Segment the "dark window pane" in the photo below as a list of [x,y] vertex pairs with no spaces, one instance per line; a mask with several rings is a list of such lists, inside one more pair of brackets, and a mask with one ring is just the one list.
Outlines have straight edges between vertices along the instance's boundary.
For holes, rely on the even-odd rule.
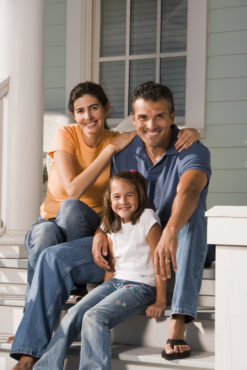
[[178,57],[176,58],[167,58],[161,60],[161,83],[168,86],[172,91],[174,96],[175,110],[177,116],[185,116],[185,100],[186,78],[186,57]]
[[124,60],[119,62],[100,62],[100,73],[99,82],[104,89],[107,95],[111,105],[111,108],[109,118],[124,118],[124,97],[125,75],[125,64]]
[[101,21],[100,44],[100,56],[116,56],[125,55],[125,40],[126,18],[126,0],[101,0]]
[[141,54],[148,54],[156,52],[156,38],[157,4],[157,0],[131,0],[131,16],[130,39],[130,55]]
[[187,45],[187,0],[162,0],[162,24],[161,47],[161,52],[171,52],[186,51]]

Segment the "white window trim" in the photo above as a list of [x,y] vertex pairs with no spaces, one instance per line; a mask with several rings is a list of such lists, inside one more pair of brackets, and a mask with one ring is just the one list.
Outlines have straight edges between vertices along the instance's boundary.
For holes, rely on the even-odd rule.
[[[185,127],[194,127],[201,131],[201,135],[204,135],[205,125],[206,87],[206,71],[207,49],[207,16],[208,0],[188,0],[188,19],[187,44],[186,92],[185,123]],[[101,0],[67,0],[67,52],[66,75],[66,103],[71,89],[77,82],[88,80],[92,80],[92,75],[97,81],[97,68],[95,65],[93,56],[97,55],[98,46],[99,40],[93,38],[97,32],[93,32],[93,7]],[[100,25],[99,13],[94,16],[94,25]]]

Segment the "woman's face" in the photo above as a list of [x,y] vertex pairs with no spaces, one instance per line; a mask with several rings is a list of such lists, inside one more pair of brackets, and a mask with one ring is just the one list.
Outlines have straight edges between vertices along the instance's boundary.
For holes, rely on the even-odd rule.
[[77,124],[79,124],[81,128],[84,135],[87,136],[102,134],[104,130],[104,126],[105,120],[109,112],[109,103],[104,108],[97,98],[88,94],[86,94],[74,101],[74,110],[73,117]]

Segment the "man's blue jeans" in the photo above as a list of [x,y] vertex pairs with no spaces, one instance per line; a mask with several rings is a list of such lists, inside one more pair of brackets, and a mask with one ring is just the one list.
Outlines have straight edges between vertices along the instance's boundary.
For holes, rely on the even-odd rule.
[[73,342],[81,331],[81,349],[80,370],[109,370],[111,367],[111,335],[110,330],[117,325],[125,320],[129,317],[144,311],[148,305],[154,302],[156,290],[155,288],[145,284],[122,280],[113,278],[113,279],[101,285],[92,291],[87,295],[77,304],[70,309],[61,322],[41,359],[34,366],[34,370],[44,370],[51,369],[56,370],[63,369],[66,352],[71,343]]
[[28,297],[36,265],[41,252],[48,247],[62,243],[72,241],[87,236],[92,236],[99,224],[100,218],[89,206],[77,199],[70,198],[62,202],[57,215],[56,218],[45,220],[41,217],[35,222],[25,237],[25,246],[28,252],[28,267],[27,290],[26,298]]
[[[63,305],[69,296],[74,283],[98,282],[103,281],[104,271],[94,264],[91,251],[92,245],[92,237],[88,237],[54,246],[43,251],[39,259],[35,272],[29,298],[27,302],[26,309],[12,345],[11,354],[12,357],[19,359],[21,354],[27,354],[40,358],[48,345],[52,335],[53,330],[61,312]],[[206,220],[203,212],[197,209],[178,234],[177,266],[178,265],[172,303],[172,315],[177,314],[185,314],[187,323],[196,317],[197,307],[197,299],[201,284],[205,258],[207,253],[206,234]]]

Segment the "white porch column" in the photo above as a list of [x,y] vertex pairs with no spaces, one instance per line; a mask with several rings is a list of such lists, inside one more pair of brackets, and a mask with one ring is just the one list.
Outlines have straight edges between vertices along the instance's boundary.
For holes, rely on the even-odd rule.
[[238,206],[234,207],[226,206],[215,206],[206,213],[208,220],[208,243],[212,244],[216,244],[216,283],[215,326],[215,338],[216,370],[246,370],[246,344],[247,322],[247,219],[247,206]]
[[32,223],[37,217],[41,200],[42,186],[42,141],[43,119],[43,70],[44,38],[44,0],[0,0],[1,41],[0,78],[10,77],[10,85],[7,100],[7,105],[3,131],[3,163],[2,218],[6,228],[6,236],[15,237],[22,237],[30,227]]

